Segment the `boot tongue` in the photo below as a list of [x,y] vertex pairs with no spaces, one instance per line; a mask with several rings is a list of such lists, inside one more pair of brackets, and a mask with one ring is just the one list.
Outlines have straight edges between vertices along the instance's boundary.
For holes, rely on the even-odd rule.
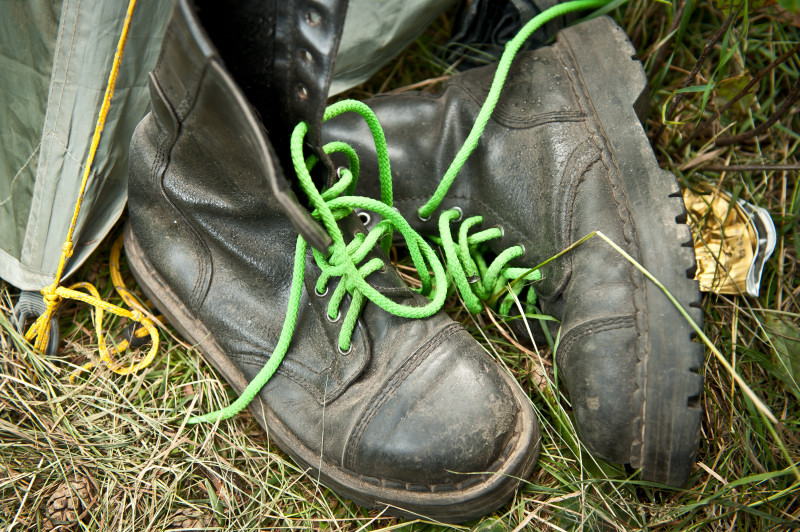
[[289,138],[294,127],[302,120],[310,125],[310,133],[306,140],[308,146],[322,161],[330,172],[333,168],[329,158],[321,150],[320,127],[332,76],[333,64],[339,44],[347,8],[347,0],[255,0],[244,0],[236,2],[221,2],[217,0],[196,0],[198,15],[227,68],[261,117],[284,168],[290,168]]
[[[321,186],[331,172],[331,162],[320,148],[319,130],[336,49],[346,8],[346,0],[310,0],[300,8],[295,1],[264,0],[244,0],[235,3],[206,0],[178,0],[174,6],[171,21],[172,33],[167,36],[154,72],[158,80],[158,88],[180,124],[193,103],[188,97],[196,93],[197,85],[211,70],[241,102],[236,104],[247,108],[245,135],[255,143],[265,179],[293,225],[313,248],[326,252],[332,242],[326,231],[311,217],[296,180],[287,178],[282,170],[293,167],[288,146],[292,130],[301,120],[311,127],[304,144],[323,161],[318,182]],[[299,30],[287,37],[281,35],[288,27]]]

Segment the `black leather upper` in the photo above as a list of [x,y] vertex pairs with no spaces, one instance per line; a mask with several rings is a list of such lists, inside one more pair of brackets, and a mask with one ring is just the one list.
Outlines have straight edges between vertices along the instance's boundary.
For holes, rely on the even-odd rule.
[[[187,2],[177,3],[157,67],[151,79],[152,111],[138,126],[131,145],[129,195],[130,222],[137,244],[154,270],[152,290],[180,300],[180,310],[207,330],[212,341],[249,380],[263,367],[275,347],[287,307],[297,233],[293,224],[295,215],[278,195],[285,180],[264,130],[249,103],[225,67]],[[314,288],[320,273],[309,251],[306,256],[306,278],[295,332],[288,353],[278,371],[259,394],[282,426],[313,456],[372,485],[416,486],[417,491],[483,483],[485,475],[462,476],[457,473],[492,471],[506,458],[523,422],[529,425],[533,416],[530,405],[522,403],[508,381],[465,330],[441,312],[425,320],[402,319],[367,302],[354,332],[351,351],[342,353],[337,344],[342,320],[329,321],[326,308],[338,280],[334,278],[326,295],[317,295]],[[367,277],[368,282],[397,301],[420,305],[426,300],[408,289],[390,266]],[[349,235],[364,229],[353,214],[340,224]],[[519,446],[527,455],[535,451],[536,441]],[[340,311],[344,314],[351,300],[347,296]],[[389,260],[377,249],[372,255]]]
[[233,2],[220,2],[216,0],[196,0],[198,18],[216,48],[224,59],[225,66],[265,124],[269,125],[269,134],[280,160],[288,160],[288,140],[292,130],[302,120],[310,125],[309,146],[319,156],[324,157],[319,139],[319,130],[327,98],[333,66],[347,9],[347,0],[249,0]]
[[[439,94],[405,93],[375,97],[367,102],[377,115],[387,138],[394,180],[395,204],[413,226],[425,234],[438,235],[438,215],[447,208],[460,207],[465,217],[483,215],[482,228],[501,226],[504,236],[489,243],[497,253],[516,244],[525,247],[525,255],[513,261],[515,266],[534,267],[593,231],[600,230],[636,258],[638,242],[623,183],[582,82],[567,45],[561,43],[516,56],[497,105],[475,151],[470,156],[440,206],[427,222],[420,219],[416,211],[430,198],[469,133],[493,79],[496,65],[472,69],[448,80]],[[594,238],[574,251],[542,268],[543,279],[535,285],[543,311],[562,319],[562,334],[558,354],[559,370],[566,380],[581,433],[590,451],[616,462],[631,462],[631,449],[641,441],[644,381],[641,362],[646,356],[642,339],[647,333],[643,312],[643,277],[610,246]],[[370,135],[355,116],[342,116],[325,123],[322,138],[327,142],[338,140],[354,145],[362,163],[358,192],[378,198],[375,178],[377,163]]]

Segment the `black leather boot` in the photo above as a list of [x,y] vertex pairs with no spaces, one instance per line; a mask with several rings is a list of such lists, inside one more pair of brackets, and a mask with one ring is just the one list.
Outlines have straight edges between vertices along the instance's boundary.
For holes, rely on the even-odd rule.
[[[599,18],[562,31],[554,45],[516,56],[497,105],[477,145],[433,215],[427,221],[418,210],[431,197],[471,129],[492,82],[496,66],[483,67],[452,77],[439,94],[412,93],[378,96],[368,101],[384,128],[392,161],[396,206],[419,231],[439,236],[439,214],[455,207],[466,217],[483,215],[482,229],[499,226],[498,237],[488,241],[495,253],[519,245],[524,253],[510,264],[521,268],[538,265],[596,229],[603,232],[657,277],[700,324],[700,309],[688,307],[701,298],[693,277],[694,255],[680,192],[675,177],[659,168],[639,119],[647,109],[645,74],[625,33],[609,18]],[[685,483],[693,465],[699,438],[702,346],[692,341],[693,331],[662,292],[610,246],[596,237],[542,268],[543,279],[534,285],[542,310],[561,319],[561,334],[556,353],[557,367],[567,386],[579,433],[588,450],[608,460],[641,468],[644,479],[679,486]],[[350,143],[362,159],[359,192],[374,196],[375,150],[360,124],[345,115],[325,123],[322,138]]]
[[[312,127],[310,146],[319,152],[318,133],[336,44],[341,2],[306,1],[301,12],[288,2],[275,2],[252,33],[244,27],[238,36],[225,33],[235,26],[235,16],[183,0],[176,2],[156,68],[150,78],[152,109],[135,131],[130,153],[129,222],[125,229],[125,245],[130,266],[146,295],[237,391],[242,392],[275,351],[287,307],[298,231],[312,244],[325,249],[330,236],[297,200],[282,169],[291,163],[274,152],[273,135],[287,135],[275,142],[278,150],[288,150],[289,125],[305,119]],[[462,327],[439,311],[425,319],[404,319],[385,311],[348,286],[338,314],[329,307],[332,298],[341,297],[345,282],[333,277],[320,284],[321,265],[308,251],[305,255],[305,285],[299,297],[295,331],[283,362],[248,407],[276,444],[331,489],[365,506],[390,505],[389,513],[458,522],[480,516],[502,505],[533,469],[539,450],[539,432],[530,401],[511,376],[494,363]],[[378,259],[383,265],[363,273],[368,283],[391,301],[417,308],[430,302],[404,285],[377,246],[362,262]],[[337,223],[347,239],[366,231],[352,212]],[[342,317],[358,300],[365,301],[349,339],[340,336],[348,321]],[[260,54],[258,66],[236,65],[237,78],[225,66],[243,59],[236,54]],[[253,47],[245,51],[224,39],[247,39]],[[249,100],[239,84],[256,92],[261,99]],[[224,34],[222,51],[216,50],[216,30]],[[256,111],[270,120],[262,124]]]

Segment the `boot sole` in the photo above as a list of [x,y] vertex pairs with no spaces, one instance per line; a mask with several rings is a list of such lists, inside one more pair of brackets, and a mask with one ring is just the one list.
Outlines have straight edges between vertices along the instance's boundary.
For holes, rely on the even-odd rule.
[[[250,403],[249,409],[271,440],[308,472],[309,478],[314,478],[337,493],[365,507],[387,507],[387,514],[407,518],[426,518],[448,523],[458,523],[486,515],[504,504],[514,493],[521,481],[529,477],[538,458],[541,439],[535,431],[538,422],[531,409],[521,409],[510,450],[490,468],[491,475],[483,482],[461,489],[436,492],[436,485],[430,490],[409,491],[410,486],[399,482],[381,480],[370,482],[360,475],[346,471],[308,448],[289,431],[259,395]],[[160,277],[143,253],[133,233],[130,223],[126,223],[124,230],[124,245],[130,270],[145,294],[179,332],[196,347],[206,361],[240,394],[247,385],[247,379],[233,364],[203,324],[191,316],[188,310]],[[524,404],[530,400],[511,376],[502,372],[519,403]]]
[[[639,118],[646,116],[648,103],[646,75],[625,32],[609,18],[604,17],[563,31],[558,39],[568,45],[575,68],[570,73],[580,80],[588,94],[587,102],[619,172],[639,242],[639,260],[672,294],[686,309],[693,320],[701,327],[703,320],[698,283],[693,279],[696,265],[692,238],[680,189],[674,176],[660,168]],[[703,347],[695,341],[694,331],[673,305],[655,285],[645,280],[645,314],[636,318],[644,320],[647,342],[642,383],[644,402],[642,436],[632,447],[630,464],[641,468],[642,479],[674,486],[684,486],[693,468],[700,435]],[[681,245],[664,245],[673,242]]]

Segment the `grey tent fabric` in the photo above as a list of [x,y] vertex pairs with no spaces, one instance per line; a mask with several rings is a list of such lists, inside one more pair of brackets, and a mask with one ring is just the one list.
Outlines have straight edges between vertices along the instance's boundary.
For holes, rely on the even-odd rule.
[[396,56],[409,44],[416,39],[433,20],[448,8],[454,4],[456,0],[350,0],[341,42],[334,67],[334,77],[329,91],[332,96],[365,81]]
[[[127,8],[126,0],[0,0],[0,201],[0,278],[25,291],[39,291],[52,283],[78,194],[83,171]],[[83,206],[75,232],[75,249],[65,271],[65,277],[73,273],[91,254],[120,217],[127,199],[127,151],[134,128],[148,110],[147,74],[155,63],[173,0],[140,0],[136,5],[110,111],[88,183]],[[456,0],[351,0],[339,53],[331,93],[340,92],[367,79],[420,34],[428,23]]]
[[[127,2],[91,0],[33,1],[3,0],[0,4],[0,66],[3,72],[0,90],[2,148],[0,158],[0,277],[23,290],[41,290],[53,280],[80,186],[82,175],[127,7]],[[148,103],[147,74],[154,64],[172,4],[171,0],[140,2],[135,10],[112,104],[86,190],[86,197],[76,229],[76,247],[64,275],[72,273],[93,251],[121,214],[126,201],[127,151],[133,129],[146,112]]]

